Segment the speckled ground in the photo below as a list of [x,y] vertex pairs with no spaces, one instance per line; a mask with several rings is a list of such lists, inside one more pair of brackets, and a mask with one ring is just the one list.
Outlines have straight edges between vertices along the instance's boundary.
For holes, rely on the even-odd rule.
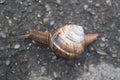
[[[120,0],[0,0],[0,80],[119,80],[120,78],[120,25],[119,27],[120,21]],[[52,31],[56,28],[57,28],[62,26],[66,24],[75,24],[83,26],[85,33],[97,33],[101,36],[100,37],[97,41],[87,47],[82,55],[72,59],[68,59],[57,56],[56,56],[52,50],[45,46],[35,44],[34,42],[28,39],[20,38],[18,38],[18,36],[26,34],[27,32],[30,28],[35,29],[42,31]]]

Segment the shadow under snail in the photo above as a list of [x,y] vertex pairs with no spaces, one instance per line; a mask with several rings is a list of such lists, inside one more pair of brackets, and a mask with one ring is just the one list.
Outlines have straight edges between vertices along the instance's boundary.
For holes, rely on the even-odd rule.
[[91,43],[97,39],[98,35],[99,34],[84,34],[84,30],[83,30],[82,26],[76,25],[66,25],[60,28],[58,28],[52,32],[43,32],[34,30],[30,30],[28,34],[28,38],[29,38],[35,41],[35,42],[39,42],[38,43],[47,45],[52,48],[52,49],[56,51],[56,53],[62,56],[67,57],[74,57],[80,55],[82,53],[83,53],[85,46],[89,45]]

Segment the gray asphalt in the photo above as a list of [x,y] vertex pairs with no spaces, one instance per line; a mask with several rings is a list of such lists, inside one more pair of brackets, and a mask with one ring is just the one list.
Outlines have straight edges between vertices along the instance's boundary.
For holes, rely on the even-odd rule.
[[[120,0],[0,0],[0,80],[119,80],[120,78],[120,22]],[[48,47],[34,43],[35,42],[31,40],[26,38],[19,38],[17,37],[26,34],[29,29],[35,29],[41,31],[52,31],[57,28],[61,27],[66,24],[75,24],[83,26],[85,33],[97,33],[100,35],[99,39],[92,44],[87,47],[86,48],[83,54],[73,59],[63,58],[55,55],[54,51],[53,51]]]

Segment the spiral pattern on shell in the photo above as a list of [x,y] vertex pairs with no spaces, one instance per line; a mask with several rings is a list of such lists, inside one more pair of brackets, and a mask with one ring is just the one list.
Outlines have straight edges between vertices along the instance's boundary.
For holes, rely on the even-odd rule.
[[50,37],[51,37],[50,40],[51,38],[51,42],[50,46],[54,49],[59,51],[59,55],[60,54],[63,56],[68,56],[72,57],[76,56],[84,51],[83,45],[82,44],[84,40],[84,31],[82,27],[77,25],[66,25],[61,28],[57,29],[52,33]]

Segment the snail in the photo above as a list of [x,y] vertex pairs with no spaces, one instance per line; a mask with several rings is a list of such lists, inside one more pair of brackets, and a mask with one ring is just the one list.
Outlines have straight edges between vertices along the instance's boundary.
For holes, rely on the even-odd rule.
[[84,48],[88,45],[90,44],[97,39],[98,35],[99,34],[94,33],[96,34],[84,34],[84,30],[83,30],[82,26],[71,24],[72,25],[64,25],[63,27],[55,29],[53,32],[45,32],[34,30],[30,30],[28,34],[28,38],[29,38],[35,41],[35,42],[39,42],[38,43],[47,45],[51,48],[56,51],[56,53],[60,55],[60,56],[67,57],[75,57],[79,55],[84,52]]

